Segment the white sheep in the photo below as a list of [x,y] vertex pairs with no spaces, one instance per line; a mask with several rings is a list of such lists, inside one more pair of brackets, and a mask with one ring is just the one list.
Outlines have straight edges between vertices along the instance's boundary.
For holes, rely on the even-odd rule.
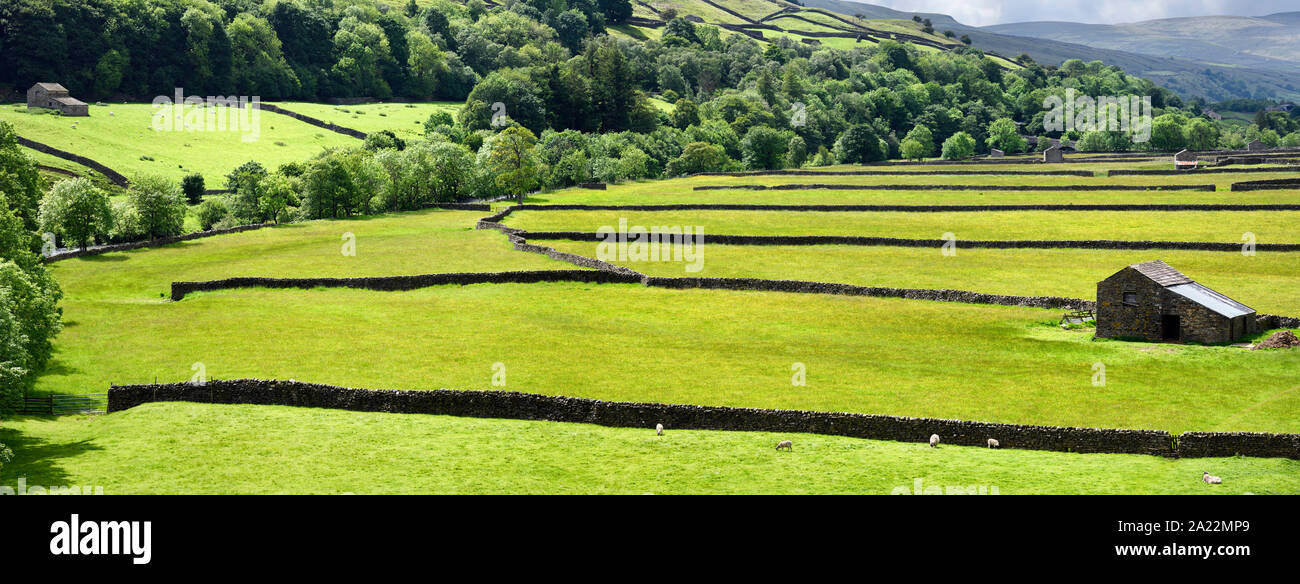
[[1000,448],[1000,443],[997,439],[989,438],[987,442],[989,448]]
[[932,434],[929,440],[929,444],[931,448],[937,447],[940,442],[940,437],[936,434]]
[[1207,472],[1203,472],[1203,482],[1210,484],[1221,484],[1222,482],[1221,477],[1211,475]]
[[784,449],[792,452],[792,440],[785,440],[779,442],[776,447],[777,451]]
[[663,436],[664,426],[660,423],[656,425],[656,434],[659,436]]

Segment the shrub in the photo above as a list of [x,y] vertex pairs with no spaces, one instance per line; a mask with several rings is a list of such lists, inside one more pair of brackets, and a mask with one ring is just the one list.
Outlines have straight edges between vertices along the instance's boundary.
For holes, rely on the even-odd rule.
[[424,131],[426,136],[435,133],[440,126],[451,127],[455,126],[455,121],[451,114],[445,111],[436,111],[430,115],[428,119],[424,122]]
[[565,187],[587,182],[590,176],[590,165],[586,155],[581,149],[573,149],[566,153],[553,168],[552,177],[552,186]]
[[867,125],[858,125],[850,128],[835,142],[835,155],[839,162],[849,164],[874,162],[887,159],[887,146],[882,146],[882,141],[874,129]]
[[784,162],[789,141],[782,132],[765,126],[755,126],[748,131],[741,143],[744,168],[751,170],[768,170],[781,168]]
[[927,153],[923,144],[919,141],[913,138],[905,138],[900,145],[900,153],[903,159],[920,160],[926,157]]
[[806,141],[801,137],[796,135],[791,138],[787,148],[786,161],[789,166],[795,168],[802,167],[807,160],[808,154]]
[[198,173],[192,173],[183,178],[181,184],[182,191],[189,204],[196,205],[201,202],[206,190],[203,176]]
[[1010,118],[1001,118],[989,124],[987,142],[990,148],[995,148],[1010,154],[1022,152],[1026,149],[1026,142],[1020,135],[1015,121]]
[[692,142],[686,146],[679,157],[669,162],[667,169],[667,176],[680,176],[705,172],[714,172],[724,170],[729,160],[723,148],[717,145],[701,142]]
[[161,177],[145,176],[135,178],[128,191],[128,197],[138,216],[138,230],[141,235],[150,239],[178,235],[183,231],[186,206],[180,191],[175,184]]
[[229,214],[227,206],[221,200],[208,200],[199,205],[197,211],[197,215],[201,228],[205,231],[211,230]]
[[108,241],[115,243],[122,243],[134,241],[143,238],[140,226],[140,216],[129,200],[119,200],[111,202],[111,207],[113,219],[113,225],[108,234]]
[[370,151],[376,151],[384,149],[404,150],[407,147],[405,141],[398,137],[390,130],[383,130],[368,134],[362,147]]
[[90,181],[84,178],[76,178],[62,181],[56,184],[40,203],[39,227],[44,231],[56,234],[84,249],[94,242],[97,238],[104,238],[112,226],[112,213],[107,194],[93,185]]
[[917,159],[929,157],[933,154],[934,148],[934,140],[932,131],[926,126],[918,123],[904,138],[903,143],[906,143],[908,139],[916,142],[912,147],[912,153],[918,156],[909,156],[902,152],[902,143],[900,143],[900,153],[903,158],[913,158]]
[[941,155],[944,160],[958,160],[968,158],[974,155],[976,145],[974,140],[967,132],[958,132],[943,142]]

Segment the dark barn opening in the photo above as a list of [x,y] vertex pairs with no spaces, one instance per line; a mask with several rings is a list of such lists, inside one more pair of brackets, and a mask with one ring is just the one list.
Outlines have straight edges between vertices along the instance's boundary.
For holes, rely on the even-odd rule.
[[1181,338],[1180,329],[1180,317],[1177,315],[1162,315],[1162,338],[1168,340],[1177,340]]

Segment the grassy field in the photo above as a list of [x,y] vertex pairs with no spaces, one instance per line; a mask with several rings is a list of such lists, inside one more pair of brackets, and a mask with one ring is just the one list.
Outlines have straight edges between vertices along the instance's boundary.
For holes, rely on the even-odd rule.
[[[211,238],[165,247],[61,261],[51,267],[64,289],[65,322],[51,367],[38,379],[38,392],[100,393],[110,384],[188,380],[199,363],[209,378],[270,377],[369,388],[510,390],[615,400],[859,412],[1051,425],[1217,431],[1300,432],[1300,351],[1249,351],[1242,348],[1093,340],[1091,331],[1059,328],[1060,311],[894,299],[570,283],[446,286],[403,292],[245,289],[193,294],[176,303],[164,298],[170,282],[242,276],[375,276],[440,272],[569,269],[572,265],[513,250],[500,232],[472,229],[485,212],[432,210],[340,221],[318,221]],[[798,458],[770,458],[769,434],[671,432],[672,440],[692,440],[679,452],[637,431],[541,423],[174,404],[149,406],[101,418],[11,419],[5,439],[21,455],[4,473],[57,484],[100,480],[118,492],[883,492],[921,477],[928,484],[991,484],[1007,492],[1202,492],[1197,477],[1208,461],[1236,492],[1296,492],[1293,460],[1166,461],[1152,458],[942,449],[811,436],[796,437]],[[680,262],[636,263],[628,266],[654,275],[752,277],[1091,298],[1097,281],[1130,263],[1161,258],[1198,280],[1265,313],[1300,315],[1298,254],[1215,252],[961,249],[951,258],[934,249],[836,246],[705,246],[702,273],[685,273]],[[962,238],[1125,238],[1239,240],[1242,231],[1254,231],[1262,242],[1289,236],[1298,213],[1117,212],[865,213],[731,212],[654,213],[523,211],[507,221],[530,229],[591,229],[627,217],[631,223],[704,225],[711,233],[834,233],[926,237],[953,230]],[[924,202],[950,204],[1023,201],[1025,195],[1052,202],[1300,202],[1296,191],[1253,193],[1023,193],[840,191],[690,191],[721,176],[534,194],[533,203],[805,202]],[[361,441],[380,450],[362,463],[337,453]],[[595,243],[544,241],[562,250],[594,256]],[[430,443],[465,444],[460,453],[428,457]],[[1113,481],[1088,483],[1069,478],[1101,467]],[[867,183],[952,177],[835,177]],[[357,256],[339,253],[344,233],[356,236]],[[748,177],[736,180],[814,182],[818,177]],[[595,462],[580,472],[558,462],[576,456]],[[790,383],[796,362],[807,368],[807,386]],[[506,365],[506,386],[492,384],[495,363]],[[150,456],[145,446],[151,440],[175,456]],[[1096,363],[1106,365],[1106,384],[1093,385]],[[566,441],[553,460],[549,443]]]
[[[53,264],[52,270],[68,294],[67,306],[82,300],[156,298],[174,281],[209,280],[240,276],[290,277],[356,277],[402,275],[444,272],[480,272],[574,268],[570,264],[553,261],[539,255],[513,252],[497,232],[473,230],[475,219],[485,213],[470,211],[430,210],[332,221],[315,221],[283,225],[244,233],[206,238],[152,249],[123,252],[66,260]],[[342,256],[343,234],[352,233],[356,239],[356,256]]]
[[[939,175],[827,176],[700,176],[664,181],[645,181],[611,185],[605,190],[568,189],[533,195],[527,198],[528,203],[618,204],[734,203],[747,204],[882,204],[905,205],[954,204],[1300,204],[1300,190],[1228,192],[1231,183],[1246,180],[1295,177],[1297,173],[1225,173],[1193,176],[1127,176],[1123,177],[1027,176],[948,176]],[[1001,191],[996,186],[1021,184],[1062,185],[1098,185],[1115,184],[1154,187],[1173,184],[1215,184],[1215,192],[1181,191]],[[860,185],[861,189],[839,190],[757,190],[734,189],[695,191],[697,186],[721,186],[814,184],[818,183]],[[939,190],[892,190],[884,187],[897,184],[968,184],[991,185],[988,190],[951,191]],[[1138,166],[1107,162],[1058,165],[1049,168],[1103,172],[1112,168],[1125,168]],[[1030,170],[1023,165],[993,165],[986,167],[959,165],[950,168],[954,170]],[[888,170],[912,172],[921,167],[893,167]],[[847,170],[853,167],[828,167]]]
[[516,211],[506,218],[505,224],[530,231],[576,231],[594,233],[601,226],[617,226],[622,219],[629,225],[699,226],[707,234],[752,235],[843,235],[938,239],[945,233],[954,233],[959,240],[1086,240],[1093,239],[1122,240],[1197,241],[1240,243],[1245,232],[1254,233],[1258,243],[1299,243],[1300,212],[1063,212],[1035,211],[913,213],[889,212],[686,211]]
[[[702,271],[688,274],[682,262],[616,262],[646,274],[669,277],[739,277],[818,281],[889,287],[959,289],[998,294],[1095,298],[1097,282],[1127,265],[1159,258],[1204,284],[1265,313],[1300,316],[1300,296],[1294,292],[1300,285],[1300,253],[1260,252],[1249,258],[1238,253],[1168,250],[998,249],[962,249],[959,239],[955,256],[943,257],[940,249],[884,246],[756,246],[706,245],[703,249]],[[538,242],[560,250],[594,258],[597,243],[547,240]]]
[[361,144],[358,140],[304,123],[289,117],[263,111],[259,113],[259,128],[253,141],[244,141],[244,137],[254,137],[254,132],[245,133],[229,122],[225,131],[187,131],[179,124],[174,131],[155,131],[155,108],[150,104],[124,104],[90,105],[90,117],[68,118],[50,114],[28,113],[25,105],[7,105],[0,108],[0,120],[11,122],[19,135],[60,149],[87,156],[130,178],[138,174],[155,174],[178,180],[186,174],[198,172],[204,175],[208,188],[224,188],[224,176],[240,164],[255,159],[272,169],[284,163],[305,160],[326,148]]
[[[931,449],[923,444],[873,441],[813,435],[669,430],[660,438],[650,430],[609,428],[576,424],[300,409],[275,406],[222,406],[168,403],[150,404],[104,417],[20,418],[0,425],[0,440],[14,447],[16,458],[0,473],[0,485],[15,487],[20,476],[30,485],[99,485],[105,494],[283,493],[440,494],[678,494],[785,493],[888,494],[928,487],[983,488],[1001,494],[1300,494],[1300,462],[1282,459],[1170,459],[1137,455],[1077,454],[953,447]],[[1223,485],[1205,485],[1199,478],[1205,469],[1224,478]],[[793,439],[795,451],[777,453],[772,446],[780,439]]]
[[384,130],[391,130],[404,139],[422,139],[424,134],[424,124],[430,115],[438,111],[445,111],[455,116],[463,104],[458,102],[402,103],[380,103],[356,105],[334,105],[304,102],[278,102],[277,104],[293,112],[313,117],[330,123],[368,133]]
[[[211,378],[263,377],[375,388],[490,389],[494,362],[509,368],[505,389],[615,400],[847,411],[1044,424],[1167,429],[1298,431],[1300,424],[1291,414],[1300,403],[1300,352],[1246,351],[1235,348],[1092,341],[1089,331],[1067,331],[1055,326],[1059,311],[887,299],[770,293],[656,289],[636,285],[536,284],[440,287],[397,293],[334,289],[307,291],[254,289],[195,294],[178,303],[140,296],[81,301],[82,292],[70,285],[64,315],[69,324],[58,340],[53,366],[39,379],[38,390],[71,393],[102,392],[109,384],[188,380],[194,363],[203,363]],[[1109,380],[1105,388],[1091,385],[1092,364],[1107,363]],[[792,363],[807,365],[808,387],[791,387]],[[1247,370],[1251,384],[1239,383]]]

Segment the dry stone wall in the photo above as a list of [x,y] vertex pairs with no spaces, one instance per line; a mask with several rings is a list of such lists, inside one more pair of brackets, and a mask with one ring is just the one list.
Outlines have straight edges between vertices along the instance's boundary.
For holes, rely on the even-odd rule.
[[847,413],[605,401],[513,392],[437,390],[425,391],[356,389],[291,381],[243,379],[226,381],[214,380],[202,384],[186,383],[114,386],[108,390],[108,413],[116,413],[145,403],[177,401],[203,403],[273,405],[326,408],[359,411],[585,423],[614,427],[644,428],[648,433],[657,423],[673,429],[809,433],[894,441],[924,443],[932,433],[940,435],[945,445],[984,446],[989,438],[996,438],[1004,448],[1091,453],[1122,453],[1167,456],[1251,456],[1300,458],[1300,434],[1186,433],[1177,440],[1165,431],[1146,430],[1077,428]]

